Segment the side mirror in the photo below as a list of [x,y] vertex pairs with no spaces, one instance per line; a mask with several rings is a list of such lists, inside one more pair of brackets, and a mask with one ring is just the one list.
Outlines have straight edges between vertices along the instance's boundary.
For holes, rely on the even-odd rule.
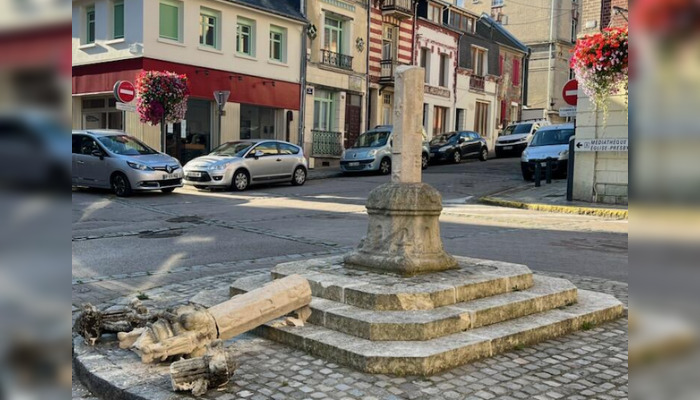
[[460,137],[458,140],[458,141],[460,144],[465,142],[466,141],[464,137]]
[[104,159],[104,155],[102,151],[98,149],[96,149],[91,152],[92,157],[93,156],[101,158],[99,159]]
[[258,150],[257,149],[254,153],[254,158],[257,159],[264,156],[264,153],[262,151]]

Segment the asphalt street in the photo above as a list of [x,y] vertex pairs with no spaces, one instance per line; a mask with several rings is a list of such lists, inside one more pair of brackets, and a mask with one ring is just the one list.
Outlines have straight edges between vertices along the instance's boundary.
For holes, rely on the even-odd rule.
[[[73,304],[86,300],[98,301],[168,283],[175,283],[210,274],[271,266],[285,256],[300,257],[318,253],[341,252],[357,245],[366,230],[367,219],[363,203],[372,189],[390,179],[385,176],[363,175],[309,181],[302,187],[283,185],[254,187],[243,193],[223,191],[214,192],[183,188],[168,195],[157,192],[136,195],[123,200],[105,191],[81,189],[72,191]],[[479,197],[524,184],[520,175],[518,159],[498,159],[485,162],[468,161],[461,164],[432,166],[424,172],[423,180],[442,192],[444,208],[441,220],[441,231],[446,249],[452,254],[522,263],[537,271],[560,272],[626,282],[628,278],[628,222],[586,216],[559,214],[494,207],[478,204]]]

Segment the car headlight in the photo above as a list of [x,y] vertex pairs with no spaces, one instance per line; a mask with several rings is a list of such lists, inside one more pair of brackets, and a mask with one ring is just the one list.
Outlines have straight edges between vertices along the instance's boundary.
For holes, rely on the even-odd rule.
[[375,148],[374,150],[370,150],[367,154],[368,157],[374,157],[376,155],[377,151]]
[[222,164],[218,164],[210,167],[209,169],[212,170],[225,170],[231,164],[229,163],[226,163]]
[[569,152],[569,150],[564,150],[559,153],[559,159],[563,159],[568,158]]
[[154,170],[150,167],[146,165],[134,162],[127,161],[128,166],[135,169],[145,171],[151,171]]
[[438,149],[439,152],[446,152],[446,151],[450,150],[451,146],[444,146]]
[[521,155],[521,161],[528,161],[529,154],[527,149],[523,151]]

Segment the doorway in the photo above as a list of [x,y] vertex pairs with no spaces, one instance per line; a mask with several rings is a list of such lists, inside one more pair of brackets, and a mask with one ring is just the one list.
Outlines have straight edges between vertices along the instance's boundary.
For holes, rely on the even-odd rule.
[[178,159],[183,165],[189,161],[197,157],[208,154],[212,149],[211,137],[212,125],[212,101],[191,99],[188,102],[185,118],[181,123],[174,124],[166,129],[166,153]]
[[346,97],[345,131],[344,146],[346,149],[354,145],[361,131],[362,105],[362,97],[359,95],[351,94],[347,94]]

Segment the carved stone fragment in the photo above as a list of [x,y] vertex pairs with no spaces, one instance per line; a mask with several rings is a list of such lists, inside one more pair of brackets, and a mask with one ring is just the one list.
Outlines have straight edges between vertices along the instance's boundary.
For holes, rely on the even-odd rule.
[[87,302],[81,306],[82,311],[76,320],[73,327],[73,331],[82,336],[87,344],[94,345],[103,333],[129,332],[136,328],[143,327],[148,323],[156,320],[157,315],[149,313],[146,307],[138,300],[134,299],[128,306],[109,309],[104,311],[100,311],[94,306]]
[[220,341],[216,341],[208,350],[206,354],[201,357],[180,360],[172,363],[170,367],[171,384],[174,391],[191,391],[194,396],[201,396],[210,388],[220,387],[228,383],[237,366],[235,359],[233,350],[228,350],[224,349]]

